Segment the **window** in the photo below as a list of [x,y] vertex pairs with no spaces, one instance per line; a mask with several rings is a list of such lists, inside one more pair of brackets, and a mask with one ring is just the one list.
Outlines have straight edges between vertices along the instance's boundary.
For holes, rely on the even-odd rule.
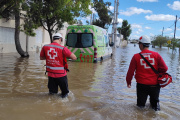
[[90,33],[69,33],[67,37],[67,40],[66,45],[70,47],[81,48],[91,47],[93,44],[93,35]]
[[14,44],[15,43],[14,40],[15,29],[14,28],[10,28],[0,27],[0,38],[1,36],[0,40],[0,44]]
[[106,35],[104,36],[105,38],[106,47],[108,47],[108,43],[109,41]]
[[81,40],[83,47],[91,47],[92,45],[92,34],[82,34],[81,36]]
[[67,42],[66,45],[71,47],[75,47],[75,46],[77,42],[77,34],[68,34],[67,38]]

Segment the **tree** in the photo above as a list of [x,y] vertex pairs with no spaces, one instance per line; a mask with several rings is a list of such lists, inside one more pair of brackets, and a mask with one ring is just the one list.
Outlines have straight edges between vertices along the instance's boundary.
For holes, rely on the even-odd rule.
[[92,24],[95,25],[96,25],[103,28],[108,28],[108,25],[110,25],[112,20],[112,19],[111,15],[112,17],[112,12],[109,10],[108,9],[111,4],[110,2],[105,2],[105,4],[103,0],[99,0],[98,2],[98,0],[94,0],[93,4],[94,3],[93,9],[94,8],[97,12],[99,17],[100,18],[95,20],[95,22],[94,20]]
[[86,21],[86,24],[89,25],[90,25],[90,23],[87,19]]
[[160,48],[164,45],[166,45],[168,40],[170,40],[170,38],[166,36],[156,35],[158,36],[155,36],[153,41],[152,42],[153,46],[159,46]]
[[[74,18],[77,17],[82,16],[86,16],[92,12],[88,9],[88,8],[91,3],[91,0],[31,0],[25,5],[24,6],[26,7],[24,7],[27,12],[28,19],[29,17],[32,22],[38,26],[41,26],[46,30],[48,31],[50,37],[51,43],[52,41],[52,35],[53,33],[58,31],[63,27],[63,23],[66,22],[71,23],[69,24],[74,23]],[[29,29],[35,29],[31,27],[30,27]],[[79,20],[78,22],[80,22]]]
[[10,20],[13,16],[15,19],[15,36],[14,36],[16,48],[17,52],[22,56],[20,57],[27,57],[30,55],[26,52],[24,52],[21,46],[19,38],[20,32],[20,15],[21,7],[20,5],[26,0],[1,0],[0,3],[0,15],[1,17],[7,19],[5,20]]
[[119,33],[123,35],[123,39],[126,40],[127,40],[130,35],[132,31],[131,29],[131,25],[127,23],[129,22],[127,20],[123,20],[122,25],[122,27],[118,27],[117,29]]

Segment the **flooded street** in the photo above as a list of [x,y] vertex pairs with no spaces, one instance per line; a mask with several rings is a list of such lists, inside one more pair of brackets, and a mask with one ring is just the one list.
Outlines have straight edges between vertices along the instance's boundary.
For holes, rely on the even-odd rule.
[[168,50],[168,48],[151,48],[149,49],[160,53],[168,67],[168,72],[173,76],[173,83],[164,88],[161,89],[160,98],[161,112],[155,112],[150,108],[149,99],[144,110],[136,108],[136,83],[134,78],[132,82],[132,88],[127,88],[125,79],[131,58],[136,53],[140,52],[138,45],[135,48],[133,44],[130,44],[126,47],[122,48],[117,48],[112,59],[105,60],[101,63],[99,62],[95,64],[93,63],[68,62],[70,71],[68,74],[68,80],[70,93],[67,99],[60,99],[59,94],[54,96],[48,95],[47,81],[47,77],[45,74],[45,66],[44,68],[45,61],[39,61],[39,53],[30,53],[30,58],[20,58],[18,53],[0,54],[0,120],[80,120],[140,120],[176,120],[180,118],[180,57],[178,49],[175,54],[172,54],[172,50]]

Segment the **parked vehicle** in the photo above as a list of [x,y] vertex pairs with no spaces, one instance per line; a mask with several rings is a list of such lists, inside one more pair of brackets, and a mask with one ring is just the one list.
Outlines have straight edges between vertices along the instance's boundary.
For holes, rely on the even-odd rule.
[[72,25],[67,28],[66,41],[65,46],[69,49],[75,54],[78,59],[75,61],[84,62],[94,62],[101,61],[105,58],[110,58],[112,55],[112,49],[109,45],[109,41],[108,34],[107,30],[104,29],[94,25]]

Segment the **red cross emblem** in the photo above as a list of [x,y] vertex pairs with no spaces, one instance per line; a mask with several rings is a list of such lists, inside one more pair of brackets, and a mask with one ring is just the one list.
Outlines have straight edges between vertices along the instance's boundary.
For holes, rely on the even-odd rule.
[[50,58],[51,59],[55,59],[56,56],[57,58],[57,53],[54,48],[50,48],[50,50],[48,50],[48,55]]
[[[150,55],[146,55],[148,56],[144,56],[150,63],[151,65],[155,65],[154,58],[150,58]],[[140,59],[140,63],[143,67],[144,66],[145,69],[151,68],[151,67],[147,65],[147,63],[143,60],[145,59]]]

